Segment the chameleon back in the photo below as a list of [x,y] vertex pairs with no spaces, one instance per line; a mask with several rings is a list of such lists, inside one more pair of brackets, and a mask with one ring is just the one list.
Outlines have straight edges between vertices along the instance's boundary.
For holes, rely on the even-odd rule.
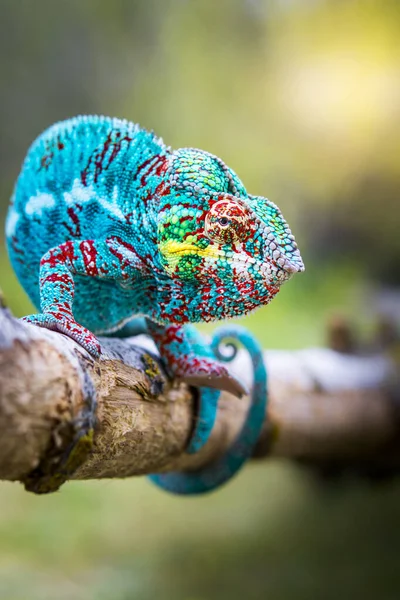
[[[112,234],[128,240],[139,250],[151,244],[152,231],[156,237],[151,200],[143,208],[143,188],[140,183],[154,157],[166,157],[168,151],[161,139],[128,121],[104,117],[91,116],[74,118],[54,125],[37,138],[29,150],[16,184],[6,223],[6,236],[8,251],[17,276],[35,306],[39,308],[39,262],[47,251],[69,240],[104,239]],[[74,306],[78,319],[94,331],[102,330],[101,319],[96,313],[96,306],[104,306],[112,294],[114,305],[113,321],[119,321],[128,315],[123,314],[127,291],[119,288],[111,281],[77,277]],[[100,300],[88,312],[86,302],[91,296]],[[146,227],[140,227],[145,214]],[[107,325],[114,325],[109,322],[111,316],[107,314]],[[152,182],[146,181],[148,191]]]

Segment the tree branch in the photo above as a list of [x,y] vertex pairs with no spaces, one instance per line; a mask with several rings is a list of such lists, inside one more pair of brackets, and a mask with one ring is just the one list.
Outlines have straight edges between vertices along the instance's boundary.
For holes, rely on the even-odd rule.
[[[96,420],[92,451],[70,477],[74,479],[121,477],[165,471],[195,469],[208,463],[228,449],[246,417],[250,398],[238,399],[226,393],[222,394],[217,421],[207,446],[196,455],[184,454],[195,416],[195,391],[167,379],[151,341],[144,337],[127,340],[102,338],[103,353],[100,361],[93,361],[83,349],[65,336],[17,321],[6,308],[0,308],[0,479],[27,481],[31,473],[45,460],[58,460],[70,445],[74,429],[73,424],[88,403],[96,401]],[[269,404],[262,434],[254,453],[255,457],[284,457],[316,464],[332,463],[371,465],[394,468],[400,467],[399,405],[400,387],[395,361],[388,355],[360,356],[345,355],[326,348],[299,351],[266,351],[265,356],[269,374]],[[250,360],[242,350],[232,364],[232,370],[249,386]]]

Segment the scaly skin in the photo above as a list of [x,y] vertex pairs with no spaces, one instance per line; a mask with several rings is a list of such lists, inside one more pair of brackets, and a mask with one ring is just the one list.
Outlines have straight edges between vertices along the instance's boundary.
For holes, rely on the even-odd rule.
[[[197,355],[193,337],[184,324],[239,316],[269,302],[293,273],[304,269],[295,241],[278,208],[266,198],[249,195],[237,175],[218,158],[204,151],[189,148],[173,151],[154,135],[127,121],[104,117],[90,116],[71,119],[52,126],[35,141],[29,150],[16,184],[6,223],[6,235],[9,254],[18,278],[39,312],[25,320],[69,335],[95,357],[102,351],[95,334],[117,331],[137,315],[145,315],[151,333],[172,375],[196,385],[226,389],[240,396],[244,389],[214,357]],[[207,439],[213,423],[205,426],[193,447],[199,448]]]

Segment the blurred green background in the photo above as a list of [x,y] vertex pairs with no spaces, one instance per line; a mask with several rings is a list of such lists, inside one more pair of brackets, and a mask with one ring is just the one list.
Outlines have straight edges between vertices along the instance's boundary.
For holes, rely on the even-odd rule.
[[[400,175],[400,3],[396,0],[0,0],[0,218],[2,222],[20,165],[31,141],[51,123],[80,113],[101,113],[130,119],[156,131],[169,145],[200,147],[221,156],[238,173],[252,193],[268,196],[281,207],[296,236],[306,264],[306,274],[296,277],[270,306],[243,321],[258,334],[266,347],[295,348],[324,343],[326,319],[339,311],[367,330],[374,314],[384,309],[399,319]],[[322,486],[310,474],[289,464],[266,463],[248,466],[236,480],[212,496],[196,499],[169,497],[144,480],[71,483],[50,497],[33,497],[18,485],[0,484],[0,600],[94,599],[226,600],[271,598],[275,600],[364,599],[390,600],[400,598],[400,484],[392,482],[376,485],[366,481],[349,480]],[[0,285],[13,312],[19,316],[32,310],[10,269],[1,232]]]

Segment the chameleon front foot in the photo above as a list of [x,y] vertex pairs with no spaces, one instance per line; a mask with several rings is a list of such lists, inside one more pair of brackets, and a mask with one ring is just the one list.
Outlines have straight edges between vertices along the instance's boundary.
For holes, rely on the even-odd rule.
[[40,314],[30,315],[22,318],[23,321],[64,334],[74,340],[96,359],[101,355],[101,349],[100,344],[96,337],[87,329],[82,326],[72,319],[66,317],[57,313],[42,313]]

